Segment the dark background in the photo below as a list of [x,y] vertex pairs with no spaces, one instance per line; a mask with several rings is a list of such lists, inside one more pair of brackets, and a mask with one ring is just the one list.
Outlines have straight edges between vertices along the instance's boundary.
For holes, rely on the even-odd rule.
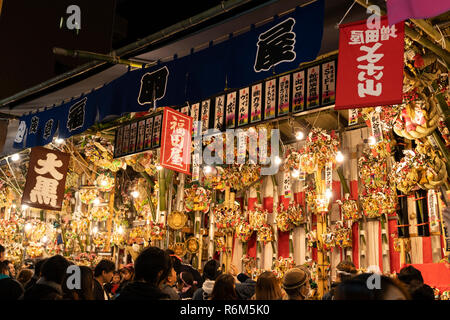
[[[88,60],[54,55],[52,51],[53,47],[83,50],[101,53],[106,53],[136,41],[164,28],[202,12],[221,3],[220,0],[175,1],[171,0],[159,1],[123,0],[4,0],[0,18],[0,99],[5,98],[70,70],[77,66],[88,62]],[[69,30],[66,26],[66,20],[70,15],[66,13],[67,7],[72,4],[80,6],[81,12],[81,28],[77,34],[76,30]],[[251,6],[257,5],[267,1],[260,0],[252,2]],[[61,29],[60,25],[62,16],[64,20]]]

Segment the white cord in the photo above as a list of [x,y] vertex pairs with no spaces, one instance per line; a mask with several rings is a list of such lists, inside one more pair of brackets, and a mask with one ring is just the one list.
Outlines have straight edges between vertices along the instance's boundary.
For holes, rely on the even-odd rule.
[[440,28],[436,24],[436,27],[439,32],[441,36],[441,39],[436,41],[441,45],[441,47],[444,49],[446,49],[446,43],[445,38]]
[[351,9],[352,9],[356,2],[356,0],[355,0],[344,15],[342,19],[340,21],[336,26],[337,29],[349,13]]

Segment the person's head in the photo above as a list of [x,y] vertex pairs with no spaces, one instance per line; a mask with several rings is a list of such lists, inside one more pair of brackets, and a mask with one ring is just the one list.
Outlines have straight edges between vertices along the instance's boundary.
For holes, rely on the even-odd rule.
[[121,274],[122,281],[132,281],[134,276],[134,268],[131,264],[126,266],[120,270],[120,276]]
[[241,273],[237,275],[237,278],[240,283],[244,283],[246,280],[250,279],[250,277],[244,273]]
[[33,275],[33,271],[29,269],[22,269],[19,273],[17,277],[17,281],[19,281],[23,286],[31,279]]
[[42,265],[46,262],[47,258],[43,259],[41,259],[36,262],[35,265],[34,276],[37,278],[41,277],[40,276]]
[[203,269],[203,275],[205,279],[213,280],[213,281],[217,279],[217,277],[221,275],[220,264],[217,260],[213,259],[210,259],[205,265]]
[[170,286],[173,286],[177,281],[177,275],[174,268],[172,267],[166,279],[165,283]]
[[339,284],[336,288],[334,299],[339,300],[410,300],[410,295],[405,285],[396,279],[393,279],[386,276],[370,273],[363,273]]
[[258,278],[256,284],[255,290],[255,294],[256,300],[278,300],[282,298],[282,293],[280,285],[274,273],[270,271],[266,271],[261,274]]
[[9,276],[9,265],[8,267],[9,262],[7,261],[3,261],[1,262],[0,263],[0,274],[6,275]]
[[115,271],[115,264],[111,261],[107,259],[102,259],[96,266],[94,270],[94,276],[99,282],[104,283],[109,283],[111,280],[113,276],[113,272]]
[[435,300],[434,291],[431,287],[425,284],[422,284],[415,288],[414,289],[411,294],[412,301],[413,300]]
[[180,258],[173,253],[173,250],[168,249],[167,251],[166,249],[166,253],[168,253],[171,258],[173,267],[176,273],[178,274],[181,272],[181,268],[182,262]]
[[10,277],[13,278],[16,276],[16,272],[14,264],[10,261],[8,260],[4,260],[5,263],[7,263],[9,274]]
[[0,262],[2,262],[6,259],[5,258],[6,251],[4,246],[0,245]]
[[62,284],[62,282],[66,274],[67,267],[70,265],[69,261],[61,255],[56,255],[47,259],[43,264],[40,271],[41,277],[45,278],[45,280],[54,282],[58,284]]
[[211,296],[211,300],[237,300],[237,294],[235,288],[235,280],[233,276],[229,274],[221,274],[216,278]]
[[283,278],[282,286],[288,296],[290,300],[304,300],[308,298],[310,289],[309,278],[308,274],[303,270],[299,268],[292,268],[286,272]]
[[[62,287],[64,294],[64,298],[72,300],[94,300],[94,275],[92,269],[86,266],[80,266],[80,277],[81,275],[80,285],[79,289],[75,288],[70,290],[67,285],[67,281],[63,281]],[[65,280],[69,280],[68,277],[72,275],[67,273]]]
[[422,275],[420,271],[414,267],[410,265],[403,268],[402,268],[397,276],[398,280],[399,280],[407,285],[416,286],[422,285],[424,282]]
[[347,280],[351,278],[357,274],[357,270],[355,266],[352,262],[347,260],[342,260],[336,267],[337,271],[338,281],[341,282]]
[[195,282],[193,276],[190,272],[184,271],[185,272],[181,272],[178,278],[178,287],[179,291],[183,292],[190,292],[193,296],[193,294],[197,289],[196,284],[196,280]]
[[172,261],[168,253],[161,249],[156,247],[148,247],[141,252],[137,258],[135,262],[135,281],[143,281],[153,286],[159,287],[159,286],[167,277],[169,273],[172,268]]
[[116,271],[114,271],[113,274],[112,283],[116,284],[120,283],[121,279],[121,277],[120,272]]

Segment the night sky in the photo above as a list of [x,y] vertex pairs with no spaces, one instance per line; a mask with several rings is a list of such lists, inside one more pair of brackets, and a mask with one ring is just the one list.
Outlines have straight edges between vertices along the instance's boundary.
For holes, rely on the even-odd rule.
[[[189,1],[149,1],[127,0],[41,0],[37,1],[23,0],[4,0],[3,7],[0,17],[0,39],[2,44],[0,52],[0,100],[68,71],[73,68],[89,61],[76,58],[63,57],[54,55],[52,51],[53,47],[83,50],[102,53],[107,53],[151,34],[204,11],[221,3],[221,0]],[[81,29],[78,34],[75,30],[69,30],[66,26],[66,20],[71,15],[66,13],[67,7],[73,4],[78,5],[81,10]],[[261,4],[267,0],[254,1],[244,8]],[[220,17],[208,23],[216,23],[225,17]],[[64,19],[61,27],[61,18]]]

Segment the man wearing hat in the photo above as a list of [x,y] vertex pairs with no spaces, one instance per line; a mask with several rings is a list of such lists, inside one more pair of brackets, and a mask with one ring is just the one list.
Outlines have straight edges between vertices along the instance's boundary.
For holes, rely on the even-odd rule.
[[282,286],[288,296],[288,300],[305,300],[309,297],[310,287],[309,278],[308,273],[301,269],[296,267],[291,269],[286,272],[283,279]]

